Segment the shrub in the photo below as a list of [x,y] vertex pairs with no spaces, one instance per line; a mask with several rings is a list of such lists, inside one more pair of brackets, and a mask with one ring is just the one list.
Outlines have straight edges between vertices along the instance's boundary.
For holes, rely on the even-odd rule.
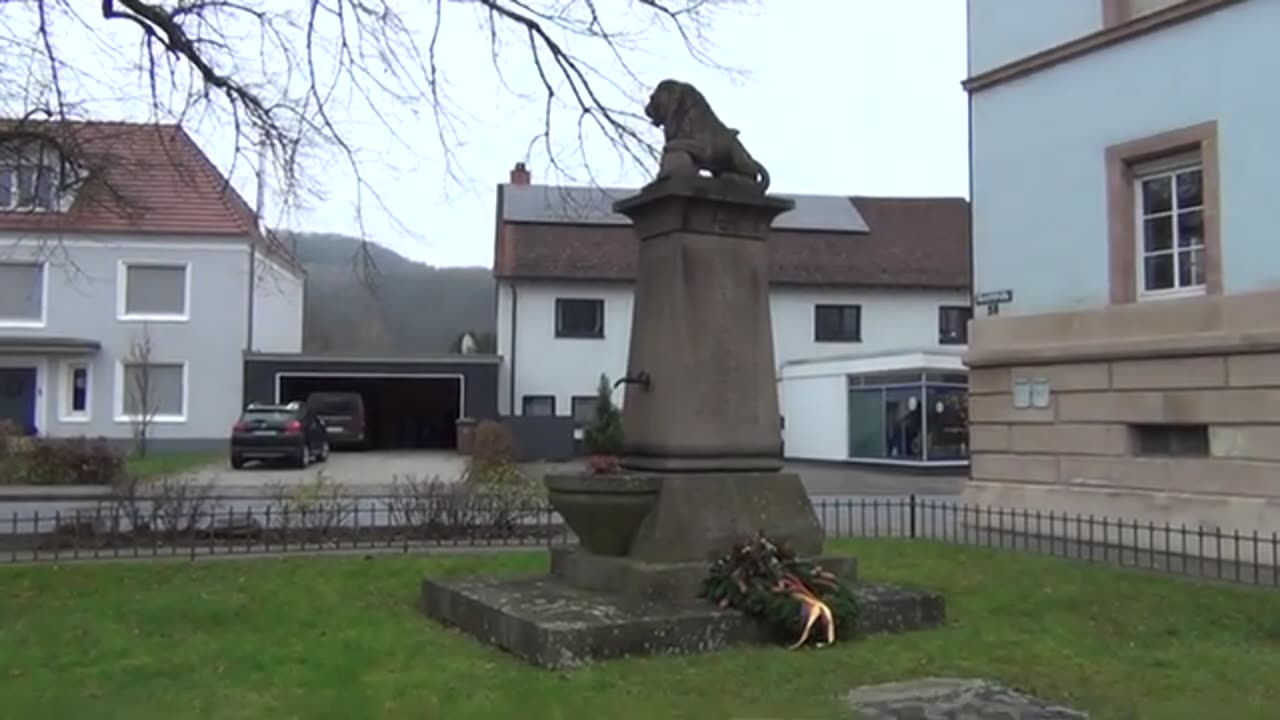
[[517,450],[514,436],[508,427],[497,421],[490,419],[486,419],[477,423],[474,430],[472,458],[483,463],[496,462],[515,462]]
[[601,374],[597,390],[597,397],[593,417],[584,431],[583,439],[588,452],[593,455],[601,455],[616,456],[622,451],[623,431],[620,412],[612,400],[612,388],[607,375]]
[[123,476],[125,467],[123,457],[103,438],[36,439],[4,434],[0,440],[0,482],[12,484],[58,485],[77,484],[112,484]]
[[306,530],[324,536],[335,533],[353,519],[358,509],[358,502],[350,496],[348,489],[343,483],[331,479],[322,471],[317,471],[310,481],[295,485],[273,483],[270,492],[278,513],[277,526],[285,530]]
[[474,493],[474,497],[485,510],[491,525],[509,526],[535,511],[542,496],[542,484],[522,471],[516,461],[516,444],[510,429],[495,420],[484,420],[476,425],[473,453],[468,459],[461,481]]

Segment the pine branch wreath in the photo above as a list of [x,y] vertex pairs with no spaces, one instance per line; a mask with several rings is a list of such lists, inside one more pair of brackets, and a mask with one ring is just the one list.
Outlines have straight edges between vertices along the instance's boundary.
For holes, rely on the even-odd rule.
[[816,564],[798,559],[791,550],[760,533],[750,541],[739,544],[726,555],[714,562],[703,586],[702,596],[723,608],[733,608],[764,622],[782,636],[800,639],[790,647],[796,648],[806,643],[810,638],[834,640],[837,628],[850,630],[855,627],[859,609],[856,596],[832,574]]

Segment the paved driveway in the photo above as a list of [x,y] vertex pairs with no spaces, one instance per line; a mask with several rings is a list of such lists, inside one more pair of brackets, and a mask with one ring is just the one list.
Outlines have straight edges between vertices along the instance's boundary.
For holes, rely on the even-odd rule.
[[333,452],[327,461],[302,469],[252,464],[240,470],[233,470],[226,459],[215,465],[194,472],[198,480],[212,482],[215,486],[231,488],[266,487],[277,485],[295,485],[314,480],[318,473],[331,480],[347,486],[386,486],[398,479],[423,481],[433,478],[450,481],[458,479],[465,466],[465,460],[452,451],[393,451]]

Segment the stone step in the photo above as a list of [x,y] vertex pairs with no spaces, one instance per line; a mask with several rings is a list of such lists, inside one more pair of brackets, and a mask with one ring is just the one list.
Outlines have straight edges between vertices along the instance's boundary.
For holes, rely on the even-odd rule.
[[[664,654],[688,654],[711,652],[741,644],[777,642],[768,628],[736,611],[718,609],[700,601],[672,602],[580,589],[548,576],[517,578],[425,578],[420,592],[424,611],[430,617],[542,668],[564,670],[607,659]],[[884,632],[901,632],[936,627],[945,621],[945,603],[938,594],[883,585],[863,583],[853,586],[862,604],[855,636]]]

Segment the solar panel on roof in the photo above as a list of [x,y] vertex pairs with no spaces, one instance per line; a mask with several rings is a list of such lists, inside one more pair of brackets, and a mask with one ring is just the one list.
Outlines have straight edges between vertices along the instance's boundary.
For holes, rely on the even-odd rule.
[[[505,221],[549,224],[602,225],[629,225],[629,219],[612,211],[612,203],[635,193],[634,189],[536,185],[506,185],[503,189],[503,217]],[[869,227],[851,201],[844,196],[787,194],[779,192],[778,196],[796,201],[795,207],[777,218],[772,227],[779,229],[845,232],[869,232]]]

